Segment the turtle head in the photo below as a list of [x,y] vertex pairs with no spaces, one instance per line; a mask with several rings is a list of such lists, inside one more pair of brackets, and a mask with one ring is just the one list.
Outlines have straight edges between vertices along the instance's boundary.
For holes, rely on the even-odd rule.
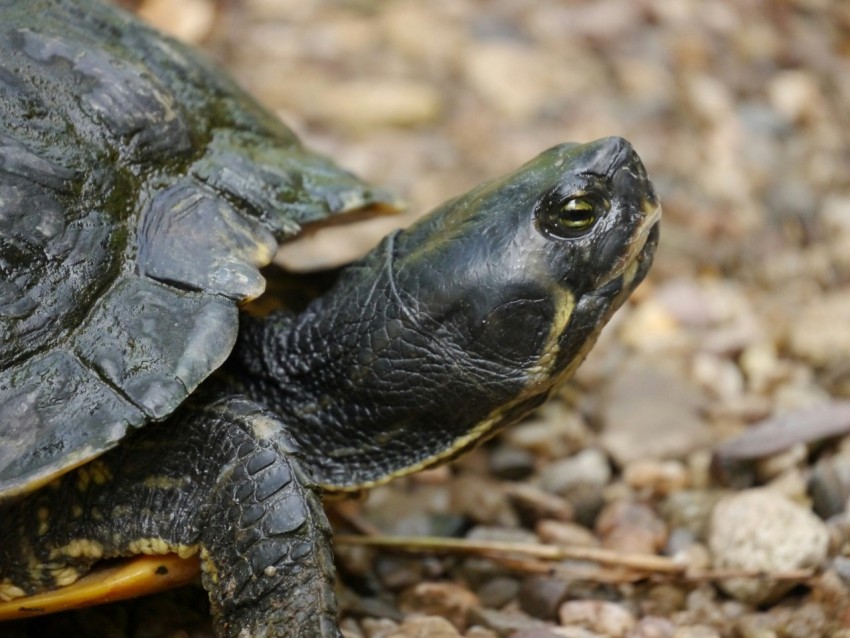
[[607,138],[586,144],[563,144],[549,149],[519,169],[451,201],[396,238],[392,245],[393,275],[400,300],[417,309],[432,332],[447,340],[447,346],[497,371],[503,380],[521,381],[517,396],[541,395],[576,367],[609,317],[639,283],[648,270],[658,238],[659,203],[641,162],[629,143],[621,138]]
[[297,318],[282,358],[294,362],[283,388],[295,388],[282,406],[299,424],[293,433],[310,455],[318,478],[329,489],[357,489],[448,460],[517,419],[542,402],[558,382],[566,378],[583,359],[605,322],[646,275],[658,238],[659,204],[640,160],[626,140],[609,138],[583,145],[565,144],[552,148],[510,174],[487,183],[443,205],[411,227],[388,236],[373,252],[344,271],[334,288]]

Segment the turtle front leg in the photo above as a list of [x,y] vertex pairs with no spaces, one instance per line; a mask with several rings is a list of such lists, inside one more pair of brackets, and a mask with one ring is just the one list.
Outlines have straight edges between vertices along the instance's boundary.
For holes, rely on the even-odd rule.
[[210,594],[217,630],[221,636],[244,638],[329,637],[339,635],[334,587],[334,568],[330,542],[331,531],[321,504],[319,491],[310,480],[277,419],[250,402],[232,401],[215,407],[216,418],[228,421],[236,428],[230,461],[222,467],[201,511],[202,527],[200,538],[204,585]]
[[240,399],[227,399],[203,408],[185,408],[166,423],[146,428],[121,447],[67,475],[23,501],[0,507],[0,583],[6,583],[6,591],[31,593],[69,583],[99,559],[142,553],[201,553],[202,583],[209,592],[217,635],[226,638],[338,637],[329,526],[322,508],[319,493],[301,463],[282,422],[256,404]]

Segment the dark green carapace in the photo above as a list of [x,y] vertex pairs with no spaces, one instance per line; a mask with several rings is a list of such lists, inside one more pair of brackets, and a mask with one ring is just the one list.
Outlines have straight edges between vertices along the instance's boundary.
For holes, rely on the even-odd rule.
[[0,2],[0,600],[15,599],[71,583],[101,559],[138,554],[199,554],[219,636],[338,636],[329,531],[319,500],[323,491],[355,491],[449,460],[538,406],[579,365],[605,323],[646,275],[657,242],[660,207],[640,161],[628,142],[618,138],[553,147],[514,172],[448,202],[410,228],[390,235],[370,254],[343,270],[329,290],[298,311],[250,317],[239,306],[265,289],[258,268],[269,262],[278,244],[298,234],[304,225],[393,205],[393,199],[301,147],[292,134],[204,60],[118,10],[91,0]]

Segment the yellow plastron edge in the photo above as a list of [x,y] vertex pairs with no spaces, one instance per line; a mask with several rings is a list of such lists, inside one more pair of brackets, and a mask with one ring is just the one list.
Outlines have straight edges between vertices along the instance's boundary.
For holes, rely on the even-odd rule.
[[12,620],[102,604],[150,594],[196,581],[200,575],[199,558],[195,556],[185,559],[173,554],[152,556],[139,556],[95,569],[70,585],[31,596],[20,597],[7,602],[0,602],[0,621]]

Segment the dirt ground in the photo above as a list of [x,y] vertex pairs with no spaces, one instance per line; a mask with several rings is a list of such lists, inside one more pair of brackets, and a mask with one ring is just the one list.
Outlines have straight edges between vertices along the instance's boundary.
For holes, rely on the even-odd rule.
[[[506,172],[556,143],[619,135],[629,139],[641,155],[663,203],[662,239],[652,271],[627,307],[621,310],[575,378],[538,413],[457,463],[373,491],[365,501],[330,506],[341,533],[430,536],[523,544],[491,555],[404,553],[337,542],[343,624],[346,637],[687,638],[850,637],[850,438],[843,436],[850,419],[850,236],[850,4],[842,0],[336,0],[146,0],[134,6],[146,19],[205,49],[306,142],[367,179],[399,191],[410,204],[409,214],[321,235],[286,249],[279,259],[304,269],[350,260],[388,231],[487,178]],[[201,591],[192,590],[38,625],[46,631],[65,621],[94,636],[207,636]],[[722,463],[712,457],[716,445],[779,415],[786,418],[758,440],[723,447]],[[588,550],[546,558],[540,547]],[[659,561],[632,565],[631,554],[656,556]]]

